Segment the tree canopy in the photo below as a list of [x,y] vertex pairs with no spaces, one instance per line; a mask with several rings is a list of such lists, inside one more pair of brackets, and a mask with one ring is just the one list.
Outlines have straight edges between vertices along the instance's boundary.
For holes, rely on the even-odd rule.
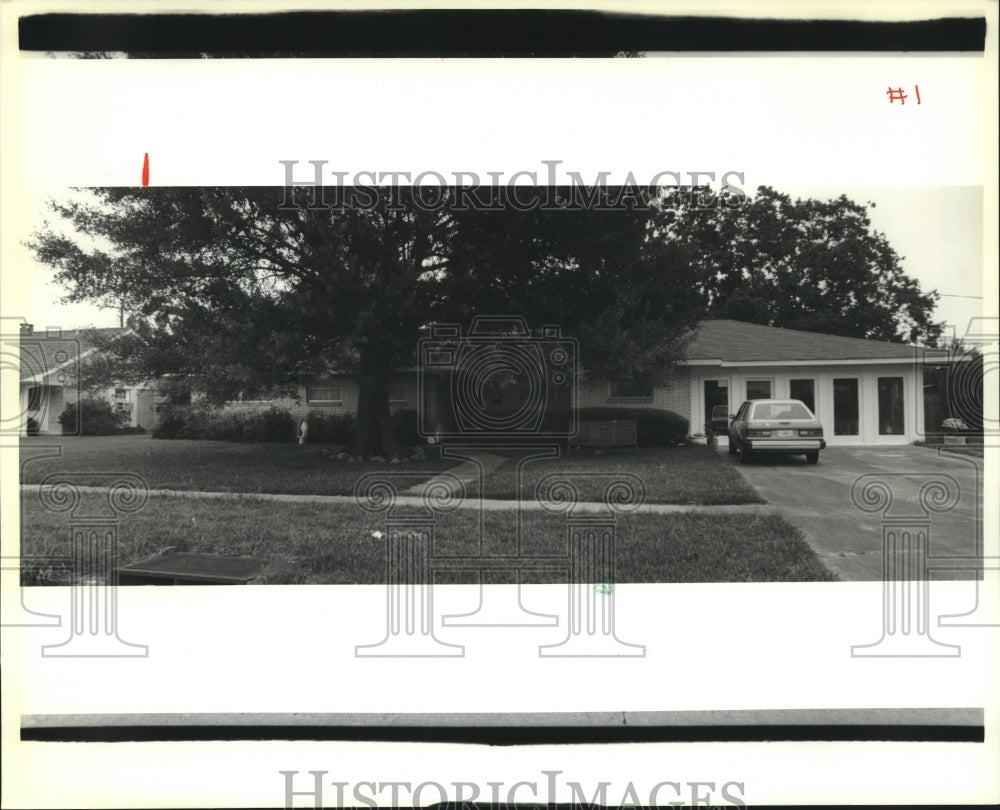
[[934,341],[941,330],[931,321],[935,297],[901,272],[901,262],[883,235],[873,232],[864,207],[843,197],[835,201],[795,200],[765,187],[741,203],[666,189],[614,209],[579,204],[578,190],[517,189],[517,198],[485,210],[456,204],[455,189],[405,190],[394,187],[340,190],[336,205],[311,205],[307,188],[298,205],[283,205],[285,188],[100,188],[51,207],[72,231],[45,225],[31,243],[38,260],[54,269],[70,300],[86,300],[125,310],[134,333],[116,346],[117,361],[102,371],[110,375],[190,381],[212,401],[220,402],[285,387],[335,371],[356,374],[361,384],[355,452],[396,452],[389,421],[388,378],[393,370],[413,365],[418,341],[431,323],[469,323],[474,315],[522,315],[531,325],[556,324],[579,341],[581,362],[587,375],[610,379],[660,379],[682,355],[692,328],[705,317],[721,317],[865,338]]
[[917,281],[903,273],[902,261],[883,234],[873,229],[866,207],[842,195],[834,200],[796,199],[763,186],[741,206],[712,208],[679,204],[671,207],[667,238],[688,245],[694,255],[701,287],[712,315],[766,325],[869,339],[936,344],[943,327],[932,320],[937,293],[922,291]]

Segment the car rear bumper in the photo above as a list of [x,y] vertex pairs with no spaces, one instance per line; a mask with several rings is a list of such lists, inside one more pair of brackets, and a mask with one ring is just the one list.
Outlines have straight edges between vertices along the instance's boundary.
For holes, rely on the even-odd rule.
[[782,452],[797,453],[813,451],[818,451],[825,448],[825,441],[821,439],[803,439],[747,439],[745,443],[752,452]]

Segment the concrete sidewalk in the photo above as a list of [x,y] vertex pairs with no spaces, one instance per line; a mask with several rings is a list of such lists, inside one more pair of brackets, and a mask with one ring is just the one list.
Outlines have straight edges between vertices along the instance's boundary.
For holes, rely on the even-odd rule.
[[[249,500],[288,503],[307,503],[333,505],[356,505],[358,500],[352,495],[320,495],[223,492],[156,489],[147,491],[150,497],[169,497],[232,501]],[[747,515],[774,514],[780,512],[775,506],[765,504],[711,505],[668,504],[643,504],[631,509],[633,513],[658,514],[705,513],[716,514],[743,514]],[[524,501],[492,499],[469,497],[458,504],[458,508],[477,509],[496,511],[536,511],[544,508],[538,501]],[[397,497],[396,505],[420,507],[425,505],[422,495],[410,494]],[[599,502],[580,502],[574,506],[578,510],[588,512],[605,512],[608,506]],[[106,494],[106,487],[78,486],[80,493]],[[25,492],[38,492],[41,486],[37,484],[21,484],[21,490]],[[418,486],[422,489],[428,486],[429,482]]]

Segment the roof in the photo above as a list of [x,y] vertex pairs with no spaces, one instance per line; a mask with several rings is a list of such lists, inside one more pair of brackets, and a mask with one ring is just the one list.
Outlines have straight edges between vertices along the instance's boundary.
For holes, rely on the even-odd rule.
[[75,368],[80,359],[95,349],[91,336],[96,334],[100,338],[112,338],[124,333],[128,328],[109,328],[36,331],[30,334],[21,334],[19,340],[20,372],[20,381],[40,382],[56,372]]
[[780,362],[900,360],[914,360],[918,349],[913,345],[847,337],[774,327],[726,319],[715,319],[702,322],[688,348],[687,362],[712,361],[725,363]]

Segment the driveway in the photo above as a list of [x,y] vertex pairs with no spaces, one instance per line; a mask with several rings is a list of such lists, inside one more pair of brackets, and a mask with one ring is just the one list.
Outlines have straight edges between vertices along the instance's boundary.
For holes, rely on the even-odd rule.
[[[759,494],[802,530],[808,542],[827,566],[844,581],[882,580],[883,576],[882,543],[882,522],[884,518],[930,517],[930,557],[966,557],[977,556],[977,540],[982,530],[982,459],[971,456],[939,455],[936,449],[911,445],[878,448],[836,447],[822,451],[818,465],[808,465],[801,456],[762,457],[741,465],[735,457],[725,455]],[[851,500],[854,481],[868,474],[885,482],[892,491],[892,504],[887,511],[865,512]],[[949,511],[938,513],[921,508],[918,497],[921,486],[933,479],[943,480],[947,485],[957,485],[958,503]],[[931,570],[930,579],[970,579],[977,575],[968,570]]]

